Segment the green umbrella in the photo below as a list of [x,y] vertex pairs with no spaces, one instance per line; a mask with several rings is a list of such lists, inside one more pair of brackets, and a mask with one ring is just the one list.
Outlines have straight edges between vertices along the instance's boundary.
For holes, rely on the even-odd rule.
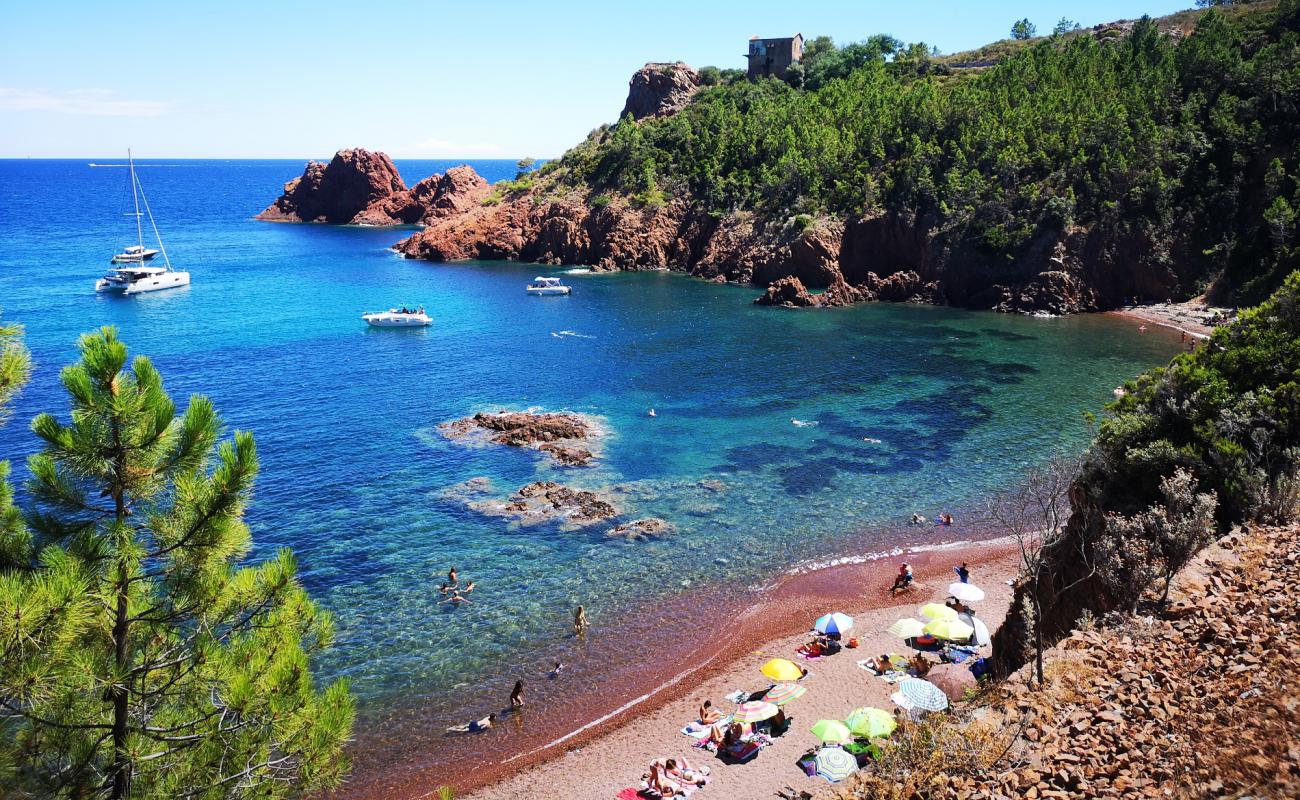
[[867,738],[883,738],[888,736],[897,728],[897,722],[891,713],[878,708],[864,707],[855,710],[849,715],[845,722],[851,733],[856,736]]
[[925,632],[941,639],[960,641],[968,641],[974,632],[974,628],[957,619],[937,619],[925,625]]
[[848,727],[842,722],[838,720],[829,720],[823,719],[814,724],[811,729],[812,733],[824,742],[843,742],[852,737]]

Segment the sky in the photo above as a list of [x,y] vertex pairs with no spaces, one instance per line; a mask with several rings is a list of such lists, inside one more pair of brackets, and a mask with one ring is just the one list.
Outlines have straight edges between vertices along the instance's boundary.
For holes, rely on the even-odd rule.
[[923,41],[948,54],[1007,37],[1012,21],[1026,16],[1045,34],[1063,16],[1087,26],[1118,19],[1161,15],[1192,6],[1192,0],[984,0],[868,0],[712,2],[704,0],[514,2],[487,0],[212,1],[0,0],[0,158],[115,157],[130,147],[146,158],[320,158],[348,146],[381,150],[396,158],[545,158],[558,156],[599,124],[617,120],[631,74],[645,62],[682,60],[694,66],[742,67],[749,36],[829,35],[842,44],[885,32],[907,42]]

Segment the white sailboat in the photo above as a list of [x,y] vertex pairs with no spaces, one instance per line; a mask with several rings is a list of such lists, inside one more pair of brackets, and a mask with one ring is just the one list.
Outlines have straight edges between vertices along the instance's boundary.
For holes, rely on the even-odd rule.
[[[128,295],[186,286],[190,283],[190,272],[172,270],[171,265],[143,190],[135,171],[132,155],[128,149],[128,163],[133,197],[134,213],[137,225],[137,243],[126,248],[111,259],[111,263],[128,265],[112,267],[96,283],[96,291],[117,293]],[[148,216],[153,234],[159,246],[156,250],[144,246],[142,216]],[[165,266],[151,266],[143,263],[161,254]],[[143,201],[143,214],[140,206]]]

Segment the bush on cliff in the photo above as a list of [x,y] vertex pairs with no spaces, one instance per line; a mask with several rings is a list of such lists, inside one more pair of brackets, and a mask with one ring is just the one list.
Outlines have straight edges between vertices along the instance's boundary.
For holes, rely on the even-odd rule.
[[1070,225],[1099,226],[1155,241],[1170,263],[1192,261],[1196,277],[1181,289],[1190,294],[1219,277],[1247,303],[1262,300],[1298,262],[1291,239],[1300,198],[1300,155],[1295,132],[1300,129],[1300,2],[1286,0],[1245,16],[1205,11],[1192,36],[1180,44],[1146,18],[1115,40],[1085,34],[1041,40],[984,72],[952,78],[930,71],[925,47],[906,48],[884,36],[838,49],[821,40],[804,64],[805,91],[775,80],[710,84],[679,114],[601,131],[565,155],[554,175],[569,186],[634,195],[659,191],[689,198],[709,211],[751,210],[783,218],[793,213],[860,214],[892,213],[914,220],[952,241],[975,241],[989,258],[1011,260],[1024,252],[1036,234]]
[[1063,533],[1042,546],[1040,570],[1021,579],[1008,618],[994,637],[994,656],[1003,675],[1022,666],[1039,632],[1048,644],[1066,634],[1084,614],[1133,609],[1146,591],[1167,580],[1215,532],[1243,522],[1283,523],[1297,514],[1300,462],[1300,273],[1294,271],[1270,299],[1214,333],[1206,343],[1125,385],[1128,393],[1113,403],[1069,490],[1071,514]]

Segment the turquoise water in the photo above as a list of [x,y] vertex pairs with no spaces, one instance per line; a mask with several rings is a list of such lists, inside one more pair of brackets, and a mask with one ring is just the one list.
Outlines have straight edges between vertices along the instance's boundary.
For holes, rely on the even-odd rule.
[[[793,565],[853,554],[872,530],[880,547],[899,543],[894,526],[913,513],[955,512],[958,528],[910,530],[909,543],[981,534],[960,524],[979,499],[1050,456],[1086,442],[1083,411],[1098,410],[1118,383],[1172,355],[1177,343],[1110,317],[1035,319],[925,307],[880,305],[816,312],[755,308],[756,289],[713,285],[672,274],[565,275],[575,292],[568,298],[528,298],[521,287],[543,267],[501,263],[437,265],[400,259],[387,249],[404,231],[258,223],[251,220],[301,168],[301,162],[185,162],[140,170],[174,262],[194,275],[190,288],[131,299],[96,296],[92,283],[130,232],[129,195],[121,169],[88,169],[83,162],[0,161],[0,302],[7,320],[23,321],[39,370],[0,437],[0,456],[19,461],[36,446],[24,423],[41,410],[67,414],[56,371],[75,357],[75,336],[99,325],[116,324],[135,351],[153,356],[178,400],[196,391],[211,395],[230,426],[256,432],[263,466],[250,516],[259,557],[287,544],[298,553],[303,581],[339,621],[339,645],[317,665],[321,677],[351,676],[364,719],[416,702],[450,718],[472,709],[521,665],[542,663],[565,634],[574,604],[586,604],[598,636],[611,635],[627,607],[722,583],[759,586]],[[657,515],[677,527],[673,536],[641,544],[607,540],[605,524],[582,530],[516,526],[469,510],[449,489],[476,476],[489,478],[500,496],[540,478],[613,493],[624,520]],[[437,424],[480,410],[535,408],[590,413],[609,431],[600,459],[590,468],[555,468],[528,450],[466,447],[441,437]],[[369,330],[358,318],[362,311],[424,303],[436,324],[424,331]],[[472,607],[436,606],[430,589],[452,564],[479,586]],[[410,182],[450,163],[400,163]],[[510,175],[509,163],[475,164],[492,180]]]

